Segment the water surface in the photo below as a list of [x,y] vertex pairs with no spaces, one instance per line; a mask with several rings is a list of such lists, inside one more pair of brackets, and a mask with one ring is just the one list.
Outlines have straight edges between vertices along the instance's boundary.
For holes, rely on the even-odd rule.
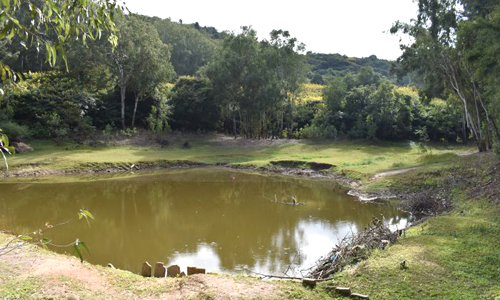
[[[85,257],[89,262],[104,265],[111,262],[115,267],[139,273],[142,262],[147,261],[151,263],[161,261],[169,264],[179,264],[184,271],[187,266],[205,267],[207,271],[237,273],[249,270],[260,273],[297,275],[313,265],[316,260],[328,253],[338,240],[367,226],[373,217],[384,218],[393,228],[405,226],[407,215],[388,204],[372,203],[361,203],[336,184],[328,180],[317,180],[234,171],[214,168],[203,168],[143,173],[137,176],[111,176],[77,177],[70,181],[55,182],[5,182],[0,185],[0,229],[8,229],[18,233],[30,232],[49,224],[58,224],[74,217],[81,208],[87,209],[96,217],[89,225],[83,220],[76,220],[66,225],[46,231],[45,235],[58,244],[69,244],[78,237],[89,245],[92,254]],[[54,249],[59,252],[71,250]],[[294,200],[301,205],[293,205]]]

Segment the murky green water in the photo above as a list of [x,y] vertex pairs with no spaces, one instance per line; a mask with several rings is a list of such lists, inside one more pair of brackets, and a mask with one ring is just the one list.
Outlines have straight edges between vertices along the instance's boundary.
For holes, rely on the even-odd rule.
[[[42,182],[0,183],[0,229],[10,229],[17,233],[29,232],[43,227],[46,222],[57,224],[74,217],[81,208],[87,208],[96,217],[89,228],[86,222],[81,220],[48,231],[44,234],[58,244],[67,244],[79,238],[88,244],[92,253],[85,257],[89,262],[104,265],[111,263],[118,268],[139,273],[142,262],[147,261],[151,263],[162,261],[168,264],[179,264],[184,271],[187,266],[205,267],[208,271],[238,273],[246,269],[267,274],[281,274],[290,268],[288,275],[311,267],[318,258],[328,253],[339,239],[368,225],[373,217],[383,215],[392,226],[402,227],[406,222],[406,215],[392,206],[373,203],[360,203],[331,181],[304,179],[232,171],[224,169],[197,169],[161,171],[120,178],[93,177],[91,182],[85,177],[68,182],[50,183]],[[290,205],[294,198],[302,205]]]

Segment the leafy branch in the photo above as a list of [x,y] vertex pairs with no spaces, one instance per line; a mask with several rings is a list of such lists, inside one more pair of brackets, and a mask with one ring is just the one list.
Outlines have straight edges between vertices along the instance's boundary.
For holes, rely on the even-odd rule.
[[[45,223],[44,227],[32,232],[15,236],[7,244],[0,248],[0,257],[5,255],[22,247],[27,242],[34,245],[40,246],[48,250],[48,246],[59,248],[72,248],[73,251],[80,259],[82,263],[84,261],[82,252],[84,250],[91,254],[89,248],[86,243],[77,238],[74,242],[64,245],[54,244],[50,238],[42,237],[45,231],[66,225],[76,220],[76,217],[52,226],[49,222]],[[78,220],[85,219],[89,227],[90,227],[89,219],[95,220],[93,215],[86,209],[81,209],[77,214]],[[36,235],[41,236],[41,238],[36,241],[34,241]]]
[[[64,61],[66,69],[68,69],[64,44],[70,39],[81,40],[85,46],[87,39],[100,39],[104,31],[108,33],[108,41],[114,50],[118,42],[114,19],[116,14],[126,9],[115,0],[49,0],[45,1],[23,0],[0,0],[0,40],[11,40],[15,37],[20,38],[20,44],[25,48],[33,47],[39,52],[41,47],[45,46],[47,52],[46,59],[50,66],[56,66],[58,56]],[[18,76],[4,62],[0,61],[0,76],[2,80],[15,80]],[[25,24],[19,21],[19,11],[25,11],[30,17],[30,22]]]

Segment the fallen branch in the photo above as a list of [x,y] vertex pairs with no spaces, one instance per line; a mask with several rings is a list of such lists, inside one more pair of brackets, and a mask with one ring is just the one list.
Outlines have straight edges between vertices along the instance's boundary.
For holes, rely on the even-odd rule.
[[388,245],[396,242],[399,232],[392,232],[381,220],[374,218],[370,226],[360,233],[344,237],[339,243],[326,257],[321,259],[317,262],[316,266],[307,276],[319,280],[324,280],[329,278],[333,274],[342,270],[345,266],[358,263],[359,261],[367,259],[371,252],[375,249],[385,249]]

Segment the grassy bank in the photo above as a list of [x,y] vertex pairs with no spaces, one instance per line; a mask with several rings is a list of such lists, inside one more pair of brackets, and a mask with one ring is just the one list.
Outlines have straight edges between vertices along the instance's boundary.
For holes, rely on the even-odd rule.
[[[93,165],[97,168],[105,164],[136,164],[140,162],[168,161],[187,161],[212,164],[219,163],[253,166],[267,166],[271,161],[290,160],[331,164],[336,166],[335,171],[360,178],[364,178],[381,171],[411,167],[426,164],[430,162],[454,159],[458,153],[474,149],[469,147],[436,145],[428,148],[428,153],[422,153],[415,144],[410,142],[392,143],[343,142],[317,141],[319,142],[282,140],[250,141],[218,136],[203,136],[177,137],[173,136],[168,146],[163,148],[155,144],[139,146],[133,146],[140,143],[131,141],[122,146],[103,146],[95,147],[76,145],[55,146],[54,144],[45,142],[33,142],[35,152],[16,155],[10,158],[11,172],[27,171],[62,170],[88,168]],[[188,140],[189,148],[183,145]]]
[[[471,299],[500,299],[500,206],[500,176],[499,172],[500,160],[491,155],[477,155],[457,159],[452,162],[438,163],[408,173],[386,178],[371,185],[376,185],[378,191],[383,187],[392,191],[403,191],[417,197],[421,193],[427,195],[434,194],[443,201],[450,201],[448,211],[438,216],[432,217],[408,230],[398,243],[384,251],[375,252],[371,258],[336,275],[334,281],[338,284],[352,287],[370,295],[370,299]],[[404,260],[406,268],[400,266]]]
[[[369,295],[371,299],[402,299],[499,300],[500,295],[500,160],[492,154],[463,156],[455,155],[472,149],[436,147],[426,154],[420,153],[418,148],[407,143],[381,145],[350,142],[304,142],[282,143],[257,142],[250,144],[243,140],[204,138],[190,138],[190,149],[183,148],[184,141],[174,142],[164,149],[154,145],[145,146],[85,147],[65,146],[57,147],[49,144],[35,143],[36,152],[15,156],[10,160],[14,171],[26,168],[52,169],[77,168],[86,164],[117,163],[133,163],[141,161],[172,160],[185,160],[208,163],[219,162],[262,166],[276,160],[296,160],[336,164],[338,170],[364,178],[364,191],[392,193],[402,195],[404,203],[414,208],[439,207],[440,214],[428,217],[412,228],[394,245],[383,251],[377,251],[368,259],[346,269],[312,290],[304,288],[297,282],[264,281],[243,276],[203,275],[179,279],[147,279],[127,272],[80,263],[74,258],[28,247],[13,254],[10,258],[0,257],[0,299],[56,299],[81,298],[104,299],[320,299],[345,299],[335,294],[331,287],[340,286],[350,287],[356,292]],[[421,166],[406,173],[372,179],[374,173],[411,166]],[[0,234],[0,245],[8,236]]]

